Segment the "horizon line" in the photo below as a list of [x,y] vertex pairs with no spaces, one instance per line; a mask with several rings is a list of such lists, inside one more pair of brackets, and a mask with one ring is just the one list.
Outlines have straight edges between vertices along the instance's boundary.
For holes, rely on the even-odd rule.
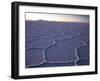
[[53,22],[64,22],[68,23],[66,22],[71,23],[90,23],[88,22],[78,22],[77,20],[77,22],[65,21],[52,21],[54,20],[50,21],[52,20],[46,20],[41,19],[37,20],[24,20],[27,21],[42,21]]

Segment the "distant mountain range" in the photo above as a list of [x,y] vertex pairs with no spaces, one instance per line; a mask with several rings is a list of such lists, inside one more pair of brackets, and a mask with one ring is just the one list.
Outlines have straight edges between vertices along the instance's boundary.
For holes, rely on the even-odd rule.
[[[56,22],[56,23],[86,23],[86,22],[50,21],[50,20],[42,20],[41,18],[40,20],[35,20],[35,21],[32,20],[26,20],[26,21],[33,21],[33,22],[53,22],[53,23]],[[88,23],[88,22],[87,23]]]

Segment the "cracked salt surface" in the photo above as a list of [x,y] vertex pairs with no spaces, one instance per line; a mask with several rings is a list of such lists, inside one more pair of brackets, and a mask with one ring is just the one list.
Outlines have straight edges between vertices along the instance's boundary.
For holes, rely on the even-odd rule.
[[56,35],[52,37],[54,40],[62,40],[67,39],[71,39],[72,37],[67,34],[59,34],[61,35]]
[[[46,67],[56,66],[79,65],[85,65],[89,64],[89,57],[86,55],[90,55],[88,53],[89,49],[87,48],[89,45],[89,24],[87,23],[69,23],[57,22],[39,21],[26,21],[26,36],[25,34],[26,39],[25,44],[26,42],[25,50],[26,48],[26,67],[42,67],[42,66]],[[84,57],[85,59],[85,60],[83,59]],[[82,56],[81,54],[82,51]],[[74,65],[73,63],[74,61]]]
[[38,38],[51,38],[57,35],[62,35],[64,33],[62,32],[44,32],[44,33],[37,37]]
[[57,41],[56,40],[57,44],[58,47],[71,48],[73,49],[78,48],[82,46],[87,45],[82,41],[74,39],[64,39],[66,40]]
[[88,42],[89,40],[89,36],[78,36],[74,37],[74,39],[79,40],[84,42]]
[[29,42],[27,43],[26,44],[26,49],[35,48],[46,48],[50,46],[55,44],[55,40],[51,39],[39,38],[41,39],[37,39]]
[[44,53],[44,49],[34,49],[36,48],[27,50],[26,51],[25,59],[26,61],[25,64],[26,62],[26,67],[36,66],[44,63],[45,61]]
[[49,63],[65,63],[74,62],[78,60],[77,56],[75,54],[75,50],[70,48],[66,48],[58,46],[57,45],[56,43],[55,45],[48,47],[45,52],[45,58],[48,64]]
[[36,39],[36,37],[28,37],[24,40],[27,40],[25,41],[26,43],[32,41]]
[[[78,53],[78,57],[81,59],[88,59],[89,57],[89,45],[85,45],[87,46],[83,46],[77,49]],[[80,54],[81,54],[81,55],[80,56]]]

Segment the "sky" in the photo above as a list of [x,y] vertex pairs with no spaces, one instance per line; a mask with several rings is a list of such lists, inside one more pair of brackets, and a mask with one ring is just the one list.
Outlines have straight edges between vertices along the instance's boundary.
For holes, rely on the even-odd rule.
[[59,14],[45,13],[35,13],[37,12],[33,13],[35,12],[29,13],[31,12],[25,14],[26,20],[34,20],[32,21],[41,20],[54,21],[67,22],[78,22],[85,23],[89,23],[89,16],[87,15],[82,15],[68,14]]

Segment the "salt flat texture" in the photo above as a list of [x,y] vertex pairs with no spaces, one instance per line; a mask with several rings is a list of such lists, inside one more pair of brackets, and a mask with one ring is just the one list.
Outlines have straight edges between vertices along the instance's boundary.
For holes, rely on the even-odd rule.
[[29,67],[39,65],[45,62],[44,51],[44,49],[28,49],[30,50],[26,50],[26,56],[25,54],[26,62],[26,67]]
[[77,55],[75,54],[75,50],[70,48],[66,48],[55,45],[52,46],[46,49],[45,56],[45,60],[46,58],[47,63],[65,63],[72,62],[76,62],[78,59]]
[[55,40],[51,39],[39,38],[41,39],[36,39],[28,42],[27,44],[26,42],[26,49],[35,48],[46,48],[55,44]]
[[48,21],[39,20],[35,21],[26,21],[25,26],[26,24],[25,35],[25,46],[26,54],[25,52],[26,57],[25,58],[26,66],[27,68],[42,67],[50,67],[67,66],[84,65],[89,65],[89,23],[84,23],[66,22],[60,22]]

